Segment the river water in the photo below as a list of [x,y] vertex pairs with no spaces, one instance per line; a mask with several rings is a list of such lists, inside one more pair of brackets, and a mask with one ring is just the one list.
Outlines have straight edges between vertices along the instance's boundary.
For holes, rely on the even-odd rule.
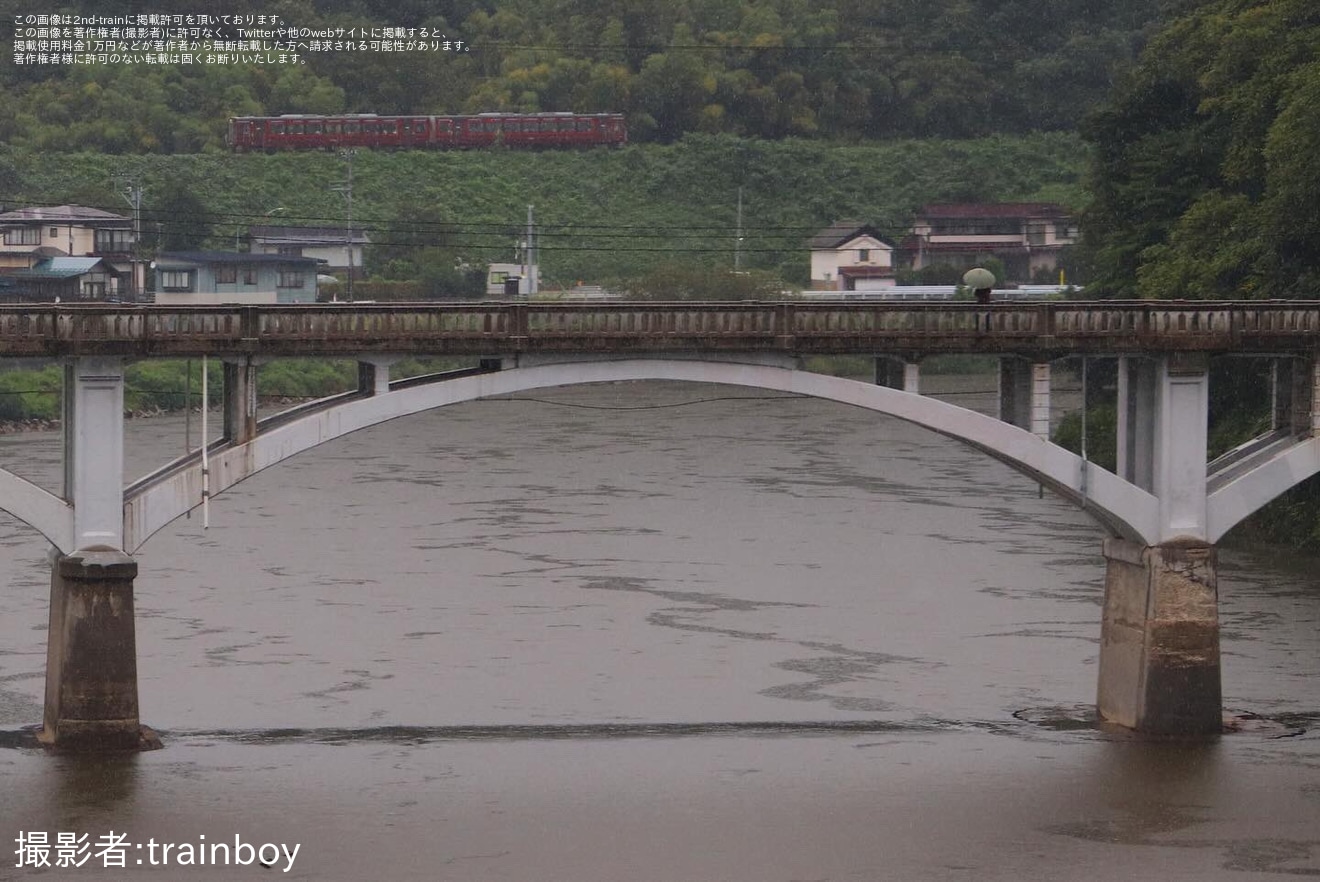
[[[226,878],[501,880],[1241,880],[1320,875],[1320,581],[1315,562],[1223,552],[1221,575],[1225,702],[1244,730],[1209,743],[1170,745],[1098,730],[1088,723],[1095,685],[1102,580],[1101,533],[1088,516],[971,449],[899,422],[831,403],[726,387],[646,382],[569,388],[454,406],[359,432],[266,471],[216,499],[206,531],[197,512],[144,545],[136,588],[142,719],[163,733],[165,749],[121,759],[53,757],[15,745],[17,730],[40,721],[49,581],[43,540],[12,520],[0,523],[0,733],[0,834],[8,843],[0,880]],[[78,869],[17,867],[19,834],[127,835],[123,869],[94,857]],[[153,866],[145,844],[235,842],[299,847],[272,866]],[[133,477],[183,451],[181,418],[129,422],[128,471]],[[58,438],[37,434],[0,438],[0,465],[50,484],[58,466]]]

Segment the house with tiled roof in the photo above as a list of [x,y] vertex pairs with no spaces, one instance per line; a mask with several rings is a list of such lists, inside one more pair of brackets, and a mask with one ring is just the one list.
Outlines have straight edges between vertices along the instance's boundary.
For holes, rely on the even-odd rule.
[[874,227],[861,221],[845,220],[836,222],[812,236],[808,243],[811,256],[811,289],[819,290],[855,291],[893,286],[895,282],[893,259],[894,246]]
[[5,274],[8,282],[0,293],[0,299],[10,302],[37,303],[50,303],[113,300],[117,289],[115,272],[99,257],[83,257],[51,256],[39,258],[31,268],[12,270]]
[[326,268],[333,271],[347,270],[351,266],[358,275],[363,265],[364,248],[371,243],[364,228],[279,225],[253,225],[248,227],[248,251],[259,254],[276,254],[293,257],[308,257],[323,261]]
[[132,282],[136,242],[130,218],[100,209],[76,205],[36,206],[0,213],[0,272],[11,275],[16,272],[35,270],[40,262],[55,258],[94,258],[102,262],[105,280],[88,281],[87,291],[105,292],[99,299],[119,300],[129,298],[134,288]]
[[1026,283],[1043,274],[1051,273],[1058,268],[1063,251],[1078,241],[1077,223],[1067,210],[1054,203],[1031,202],[1027,203],[950,203],[924,205],[916,215],[909,234],[899,243],[895,253],[895,264],[901,270],[918,270],[938,264],[965,270],[990,255],[1002,262],[1009,282]]

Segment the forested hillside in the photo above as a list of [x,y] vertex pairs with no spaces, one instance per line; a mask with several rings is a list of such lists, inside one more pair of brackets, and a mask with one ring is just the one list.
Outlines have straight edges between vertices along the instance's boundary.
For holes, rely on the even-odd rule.
[[[1077,206],[1084,165],[1081,139],[1072,133],[1043,133],[1030,136],[996,136],[974,141],[910,140],[850,145],[795,139],[774,142],[695,134],[669,145],[635,145],[617,150],[568,151],[360,152],[354,162],[354,222],[371,237],[367,272],[393,280],[415,279],[461,262],[477,266],[512,258],[530,205],[535,205],[542,269],[550,283],[611,283],[677,263],[732,268],[740,187],[743,205],[742,266],[766,271],[789,284],[806,284],[809,265],[807,239],[837,218],[861,217],[899,238],[915,210],[926,201],[1052,201]],[[276,223],[341,226],[346,223],[345,200],[333,187],[345,180],[346,161],[330,152],[269,155],[118,156],[87,153],[50,158],[36,153],[0,159],[0,194],[19,203],[78,203],[126,214],[127,203],[111,184],[118,174],[144,184],[143,225],[147,248],[232,247],[249,224]]]
[[1083,228],[1095,257],[1096,295],[1168,298],[1313,297],[1320,296],[1320,48],[1320,6],[1312,0],[1204,0],[1168,22],[1143,55],[1139,66],[1084,127],[1094,148],[1089,187],[1092,202]]
[[[689,131],[769,138],[793,136],[859,139],[902,137],[954,138],[1075,128],[1087,109],[1102,99],[1145,41],[1157,15],[1159,0],[642,0],[397,0],[278,0],[272,3],[231,0],[210,11],[181,0],[85,0],[35,11],[117,15],[134,12],[195,14],[202,11],[275,15],[296,27],[427,27],[471,48],[463,52],[388,53],[367,51],[307,52],[299,65],[166,65],[105,66],[15,65],[9,51],[0,63],[0,140],[23,150],[189,153],[223,149],[223,122],[231,115],[312,112],[444,113],[490,111],[619,111],[627,114],[633,141],[673,141]],[[34,12],[15,0],[0,0],[0,18]]]

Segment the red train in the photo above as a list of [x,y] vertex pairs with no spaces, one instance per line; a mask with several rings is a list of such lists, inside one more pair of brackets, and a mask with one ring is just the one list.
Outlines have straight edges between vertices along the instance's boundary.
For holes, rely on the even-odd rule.
[[231,117],[225,142],[237,152],[324,149],[351,147],[390,149],[423,149],[480,148],[501,145],[513,148],[574,148],[624,145],[627,141],[626,125],[621,113],[538,113],[532,114],[484,113],[473,115],[437,116],[391,116],[371,114],[323,115],[286,115],[275,117]]

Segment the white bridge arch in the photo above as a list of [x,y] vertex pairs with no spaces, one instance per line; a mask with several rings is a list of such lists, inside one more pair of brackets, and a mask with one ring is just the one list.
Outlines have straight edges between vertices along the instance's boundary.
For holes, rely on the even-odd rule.
[[[327,441],[396,418],[471,400],[557,386],[639,380],[667,380],[742,386],[798,394],[857,406],[900,419],[970,444],[1087,509],[1117,535],[1150,544],[1158,540],[1159,504],[1152,494],[1023,429],[946,402],[877,385],[773,365],[657,358],[565,362],[507,369],[402,388],[379,395],[346,401],[267,431],[247,442],[218,451],[210,459],[210,494],[214,495],[263,469]],[[201,465],[196,463],[126,495],[124,502],[124,548],[132,554],[154,533],[199,504],[202,497]]]

